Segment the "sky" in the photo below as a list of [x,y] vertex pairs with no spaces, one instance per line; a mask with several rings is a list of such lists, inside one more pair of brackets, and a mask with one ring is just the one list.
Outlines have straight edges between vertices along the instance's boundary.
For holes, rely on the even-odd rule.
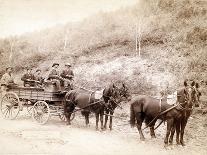
[[0,0],[0,38],[4,38],[13,35],[20,35],[27,32],[31,32],[36,30],[40,30],[49,27],[59,24],[63,24],[69,22],[75,22],[80,21],[89,16],[101,11],[107,12],[108,11],[113,11],[122,7],[126,7],[135,4],[138,0]]

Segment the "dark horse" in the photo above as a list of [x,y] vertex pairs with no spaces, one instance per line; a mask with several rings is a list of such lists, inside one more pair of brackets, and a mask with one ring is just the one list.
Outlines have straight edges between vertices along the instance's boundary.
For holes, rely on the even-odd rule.
[[[78,90],[72,90],[68,92],[65,96],[65,102],[66,100],[64,107],[64,112],[67,120],[67,124],[69,125],[71,124],[70,119],[71,115],[76,107],[80,107],[78,108],[82,109],[82,113],[85,117],[86,123],[87,126],[89,123],[89,114],[90,112],[94,112],[96,116],[96,129],[98,129],[99,116],[100,116],[101,128],[102,129],[104,129],[103,122],[104,109],[108,106],[104,101],[103,99],[95,99],[95,92],[84,92],[80,90],[76,89]],[[107,94],[109,98],[113,98],[115,102],[118,102],[119,96],[119,91],[117,87],[113,84],[110,84],[109,86],[104,89],[104,94]]]
[[127,101],[131,100],[131,96],[128,88],[123,82],[120,88],[118,88],[119,92],[119,96],[118,101],[112,96],[110,96],[110,87],[106,88],[103,93],[103,97],[105,104],[106,102],[107,107],[105,109],[106,115],[105,113],[105,118],[104,129],[108,128],[107,127],[108,116],[110,116],[110,118],[109,129],[112,130],[112,122],[114,110],[117,108],[115,107],[122,107],[118,104],[121,104],[119,103],[125,100],[129,100]]
[[[134,98],[131,102],[130,111],[130,122],[131,126],[135,126],[135,120],[137,123],[137,128],[139,132],[140,136],[140,139],[143,140],[145,139],[141,129],[143,121],[145,120],[145,122],[150,128],[150,133],[152,138],[156,138],[155,137],[154,127],[157,119],[160,119],[164,121],[167,121],[167,130],[165,140],[164,139],[165,144],[168,144],[169,137],[170,133],[172,130],[175,122],[178,120],[182,119],[183,110],[186,108],[189,108],[192,102],[195,95],[195,90],[191,87],[192,86],[188,87],[185,82],[184,85],[185,87],[179,90],[177,94],[178,94],[176,106],[167,104],[167,102],[165,101],[161,101],[157,99],[147,96],[138,96]],[[158,117],[157,117],[159,114],[168,109],[172,109],[165,113]],[[183,132],[184,134],[184,128],[183,129],[182,127]]]
[[[183,138],[184,134],[184,130],[187,124],[187,122],[189,118],[192,113],[193,107],[197,105],[195,104],[198,104],[201,94],[199,90],[198,91],[199,86],[197,82],[196,84],[194,81],[190,84],[190,90],[191,88],[193,93],[191,97],[192,99],[193,100],[189,100],[188,104],[185,106],[181,113],[181,117],[178,117],[180,118],[174,120],[174,124],[172,128],[171,129],[169,142],[170,142],[171,145],[173,141],[173,137],[176,129],[176,141],[178,145],[180,145],[184,146],[185,144]],[[178,94],[178,102],[183,94]],[[184,82],[185,87],[187,88],[188,86],[187,82]],[[190,98],[190,96],[187,97]],[[166,140],[167,142],[167,139]]]

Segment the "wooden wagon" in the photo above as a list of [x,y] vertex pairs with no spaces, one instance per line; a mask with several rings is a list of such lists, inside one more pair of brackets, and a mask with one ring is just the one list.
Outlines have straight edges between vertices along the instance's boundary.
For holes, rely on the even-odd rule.
[[[49,119],[52,116],[58,116],[61,120],[65,121],[64,110],[63,103],[64,105],[64,93],[60,93],[56,91],[56,89],[54,85],[49,85],[44,88],[24,87],[16,87],[8,89],[8,90],[2,97],[0,108],[2,116],[6,119],[15,119],[24,106],[27,110],[30,115],[31,113],[32,119],[41,124],[45,124]],[[71,121],[75,117],[75,113],[72,113],[73,117],[71,117]]]

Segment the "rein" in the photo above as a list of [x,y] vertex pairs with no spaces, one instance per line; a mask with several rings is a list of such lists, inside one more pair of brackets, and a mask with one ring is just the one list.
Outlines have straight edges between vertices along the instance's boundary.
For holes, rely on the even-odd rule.
[[[169,108],[164,111],[159,113],[146,127],[141,130],[144,130],[150,126],[157,118],[171,110],[177,107],[178,105],[177,104]],[[158,127],[155,128],[157,128],[161,125],[161,122],[158,126]]]

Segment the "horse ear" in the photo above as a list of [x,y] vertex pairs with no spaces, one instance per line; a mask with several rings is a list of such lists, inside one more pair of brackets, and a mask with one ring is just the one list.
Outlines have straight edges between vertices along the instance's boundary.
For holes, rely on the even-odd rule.
[[198,88],[199,88],[199,84],[197,83],[195,83],[195,87]]
[[186,79],[184,82],[184,86],[187,87],[188,85]]
[[124,83],[122,83],[123,87],[125,88],[126,87]]
[[195,86],[195,82],[193,80],[191,84],[192,87]]

